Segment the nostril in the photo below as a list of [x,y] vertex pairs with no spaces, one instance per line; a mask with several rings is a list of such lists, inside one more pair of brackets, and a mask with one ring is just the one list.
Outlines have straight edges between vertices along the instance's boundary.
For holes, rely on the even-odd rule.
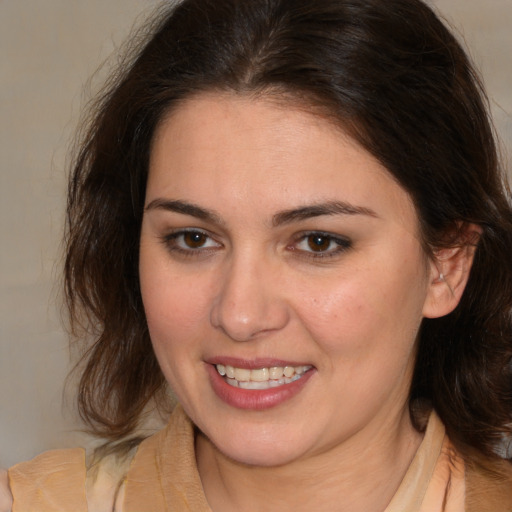
[[211,306],[210,319],[212,326],[220,330],[227,336],[235,341],[249,341],[261,336],[268,332],[278,330],[285,326],[288,321],[288,314],[286,304],[281,295],[282,290],[276,287],[273,273],[268,268],[266,272],[259,272],[262,261],[253,255],[244,255],[231,260],[223,275],[219,276],[220,289]]

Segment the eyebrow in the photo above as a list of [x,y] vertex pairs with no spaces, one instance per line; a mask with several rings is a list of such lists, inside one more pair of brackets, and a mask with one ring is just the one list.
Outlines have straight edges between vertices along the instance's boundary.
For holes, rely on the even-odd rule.
[[364,215],[374,217],[379,217],[374,211],[366,207],[356,206],[343,201],[328,201],[328,202],[310,205],[280,212],[273,216],[273,226],[277,226],[320,216],[345,215]]
[[[277,227],[286,224],[320,216],[345,215],[362,215],[374,217],[379,217],[374,211],[367,207],[357,206],[351,204],[343,201],[329,201],[324,203],[320,203],[282,211],[274,215],[272,219],[272,226]],[[146,207],[144,211],[157,210],[161,210],[173,212],[191,216],[209,222],[219,225],[224,225],[225,223],[219,214],[213,211],[185,201],[179,200],[170,200],[161,198],[157,198],[149,203]]]
[[158,198],[149,203],[146,207],[144,211],[157,210],[161,210],[174,212],[195,217],[202,220],[220,225],[224,225],[224,222],[220,216],[215,212],[198,206],[191,203],[179,200],[170,200]]

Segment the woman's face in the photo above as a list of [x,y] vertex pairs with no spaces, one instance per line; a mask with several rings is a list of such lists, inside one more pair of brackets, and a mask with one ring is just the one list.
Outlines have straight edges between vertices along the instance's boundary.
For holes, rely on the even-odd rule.
[[190,418],[223,454],[243,463],[269,466],[287,463],[340,447],[367,443],[385,428],[395,428],[406,417],[408,394],[415,357],[415,342],[432,281],[431,268],[419,242],[418,219],[410,197],[369,153],[326,121],[305,112],[266,101],[212,93],[187,100],[165,120],[157,132],[152,149],[140,248],[140,278],[146,314],[154,349],[165,376]]

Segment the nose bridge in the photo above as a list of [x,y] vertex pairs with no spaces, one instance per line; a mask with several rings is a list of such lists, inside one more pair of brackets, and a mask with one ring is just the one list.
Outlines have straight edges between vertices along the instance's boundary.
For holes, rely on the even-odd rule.
[[248,249],[234,253],[226,262],[222,274],[219,278],[218,292],[212,305],[211,316],[212,325],[222,330],[231,338],[236,341],[248,341],[265,332],[281,329],[288,322],[288,315],[286,304],[276,284],[278,270],[271,259],[252,249]]

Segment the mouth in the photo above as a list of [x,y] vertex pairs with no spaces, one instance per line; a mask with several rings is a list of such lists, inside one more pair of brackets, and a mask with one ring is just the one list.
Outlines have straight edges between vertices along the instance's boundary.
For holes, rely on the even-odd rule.
[[224,380],[228,384],[233,387],[250,390],[264,390],[279,387],[296,381],[304,377],[305,374],[312,369],[311,365],[272,367],[265,367],[254,369],[240,368],[229,365],[217,364],[215,366],[217,372]]

